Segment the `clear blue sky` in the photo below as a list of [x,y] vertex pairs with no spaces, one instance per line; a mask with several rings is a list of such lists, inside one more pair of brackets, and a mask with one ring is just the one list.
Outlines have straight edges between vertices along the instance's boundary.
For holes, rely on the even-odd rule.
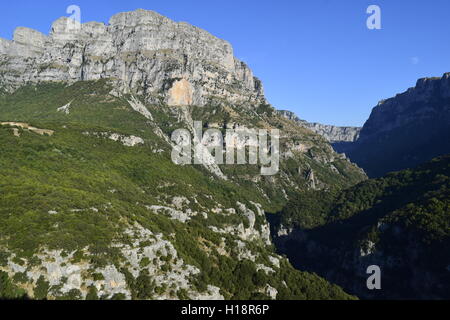
[[[82,22],[93,21],[107,22],[114,13],[142,8],[154,10],[176,21],[186,21],[232,43],[237,57],[248,63],[256,75],[263,81],[268,99],[277,109],[290,109],[306,120],[338,125],[362,125],[379,100],[390,97],[414,85],[419,77],[438,76],[450,71],[450,0],[285,0],[230,0],[222,1],[200,0],[70,0],[15,0],[0,2],[0,37],[11,39],[15,26],[26,26],[48,33],[51,23],[65,13],[67,5],[75,4],[81,6]],[[372,4],[380,5],[382,12],[382,30],[368,30],[366,26],[366,8]]]

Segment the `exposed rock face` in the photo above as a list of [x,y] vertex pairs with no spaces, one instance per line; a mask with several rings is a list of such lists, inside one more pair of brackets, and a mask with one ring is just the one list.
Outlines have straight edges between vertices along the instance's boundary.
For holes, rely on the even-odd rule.
[[339,142],[352,142],[358,139],[361,129],[362,128],[356,127],[338,127],[330,125],[325,125],[317,123],[306,123],[306,127],[319,134],[323,136],[332,143]]
[[205,31],[186,23],[177,23],[152,11],[138,10],[131,12],[119,13],[111,18],[108,25],[95,22],[80,24],[68,18],[63,17],[54,22],[49,36],[28,28],[16,28],[13,41],[0,39],[0,85],[11,91],[28,82],[95,80],[105,78],[115,79],[122,91],[143,94],[150,103],[164,102],[170,105],[204,105],[216,97],[240,104],[265,102],[262,84],[245,64],[234,57],[231,45],[227,42],[217,38]]
[[329,125],[325,125],[317,123],[310,123],[304,120],[302,120],[292,112],[284,110],[281,110],[277,112],[284,117],[290,120],[294,121],[320,135],[324,137],[332,143],[341,142],[353,142],[358,139],[361,129],[362,128],[356,127],[340,127]]
[[190,83],[186,79],[182,79],[178,81],[175,81],[172,87],[169,91],[169,96],[168,105],[171,106],[191,105],[193,102],[193,89]]
[[450,107],[448,103],[450,99],[450,73],[445,73],[442,78],[427,78],[419,79],[415,87],[409,89],[405,92],[389,99],[380,101],[378,105],[373,110],[361,133],[361,140],[367,139],[371,136],[378,134],[382,132],[391,131],[419,121],[426,121],[437,116],[442,116],[448,120],[450,115]]
[[84,132],[85,135],[92,135],[98,137],[102,137],[107,138],[114,141],[118,141],[122,143],[125,146],[129,147],[133,147],[137,145],[144,144],[144,140],[142,138],[135,136],[129,136],[121,135],[117,133],[103,132],[96,132],[92,133],[88,132]]
[[388,172],[412,167],[438,156],[450,153],[450,73],[445,73],[442,78],[427,78],[418,80],[416,87],[409,89],[393,98],[381,101],[373,110],[371,116],[365,124],[356,143],[336,146],[337,151],[344,152],[371,176],[376,177],[383,175]]

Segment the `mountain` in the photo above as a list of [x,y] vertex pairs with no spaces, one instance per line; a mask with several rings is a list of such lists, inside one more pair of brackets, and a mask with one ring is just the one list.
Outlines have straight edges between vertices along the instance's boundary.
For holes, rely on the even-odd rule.
[[282,116],[288,119],[296,122],[302,126],[309,129],[314,132],[322,136],[330,142],[334,144],[335,143],[345,143],[352,142],[356,141],[359,137],[360,132],[362,128],[356,127],[341,127],[329,125],[325,125],[317,123],[310,123],[304,120],[302,120],[291,111],[281,110],[276,111]]
[[[448,253],[450,242],[450,155],[433,160],[416,168],[389,174],[381,178],[368,180],[348,189],[335,194],[316,192],[300,195],[287,204],[280,214],[276,229],[278,234],[275,241],[281,253],[287,254],[290,260],[299,269],[315,272],[361,298],[372,299],[450,299],[450,257]],[[366,279],[370,276],[365,272],[370,265],[378,265],[381,270],[381,290],[367,290]]]
[[245,64],[234,57],[231,45],[227,42],[213,36],[207,32],[186,23],[177,23],[152,11],[138,10],[114,15],[107,24],[92,22],[81,24],[71,19],[63,17],[54,22],[49,36],[28,28],[16,28],[12,42],[1,38],[0,43],[2,85],[10,92],[27,83],[38,83],[44,81],[65,81],[69,83],[88,80],[113,79],[117,82],[114,87],[123,92],[133,92],[145,96],[148,103],[164,102],[169,105],[192,105],[203,106],[215,99],[225,99],[230,102],[257,104],[265,102],[262,85]]
[[380,102],[373,110],[369,118],[362,129],[358,140],[353,143],[335,143],[334,148],[339,152],[343,152],[354,162],[364,169],[370,177],[378,177],[392,171],[396,171],[416,166],[435,157],[450,153],[450,72],[439,78],[426,78],[418,80],[416,86],[394,97]]
[[[364,172],[334,151],[326,139],[280,115],[266,102],[261,84],[244,64],[235,58],[228,43],[185,23],[176,23],[151,11],[140,10],[114,15],[108,25],[93,22],[79,25],[63,17],[56,21],[49,36],[24,28],[17,28],[13,41],[0,40],[0,134],[2,145],[0,158],[0,298],[16,298],[25,296],[38,299],[355,299],[340,288],[314,274],[295,270],[287,259],[277,254],[272,241],[267,216],[282,209],[286,203],[300,193],[316,190],[343,190],[366,179]],[[233,165],[211,163],[175,165],[171,155],[176,141],[171,139],[175,130],[184,129],[193,136],[197,131],[195,120],[201,121],[200,132],[215,128],[217,132],[242,128],[280,130],[280,154],[279,173],[272,175],[261,175],[262,163]],[[242,144],[235,143],[238,151],[253,147],[251,139]]]

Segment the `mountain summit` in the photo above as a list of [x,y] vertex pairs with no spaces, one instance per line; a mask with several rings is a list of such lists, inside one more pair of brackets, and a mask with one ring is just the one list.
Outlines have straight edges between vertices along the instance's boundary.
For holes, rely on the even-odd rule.
[[155,12],[140,9],[135,11],[116,14],[112,17],[107,25],[97,22],[79,23],[66,17],[60,18],[53,23],[49,36],[28,28],[19,27],[15,31],[13,41],[0,39],[0,72],[7,74],[2,80],[7,89],[13,90],[28,82],[57,81],[75,82],[82,80],[115,79],[120,89],[125,92],[132,92],[144,95],[149,103],[163,102],[169,105],[205,105],[213,99],[225,99],[230,102],[242,104],[246,103],[257,104],[265,102],[262,84],[253,74],[247,65],[234,57],[232,46],[226,41],[220,39],[203,30],[183,22],[175,22]]

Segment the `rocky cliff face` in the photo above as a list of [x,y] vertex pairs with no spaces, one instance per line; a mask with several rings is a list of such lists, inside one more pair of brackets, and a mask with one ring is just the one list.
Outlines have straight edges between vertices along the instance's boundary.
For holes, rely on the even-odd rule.
[[120,90],[144,95],[149,103],[163,102],[170,105],[204,105],[212,99],[219,97],[234,103],[243,104],[247,103],[256,104],[265,102],[262,84],[245,64],[234,57],[232,46],[227,42],[217,38],[205,31],[186,23],[177,23],[152,11],[138,10],[131,12],[119,13],[111,18],[108,25],[95,22],[80,24],[68,18],[61,18],[53,23],[49,36],[28,28],[17,28],[12,41],[0,39],[0,84],[10,92],[28,82],[97,80],[104,78],[115,79]]
[[442,78],[424,78],[418,80],[416,86],[407,90],[407,91],[392,98],[380,101],[378,105],[373,110],[361,133],[361,140],[366,140],[383,132],[387,132],[419,122],[424,121],[441,116],[448,120],[450,115],[450,107],[447,103],[450,98],[450,73],[445,73]]
[[340,127],[329,125],[325,125],[317,123],[309,123],[305,126],[310,129],[316,133],[321,135],[325,137],[329,141],[332,143],[341,142],[352,142],[358,139],[361,128],[355,127]]
[[318,134],[324,137],[332,143],[343,142],[353,142],[358,139],[361,129],[362,128],[356,127],[340,127],[329,125],[325,125],[317,123],[310,123],[297,117],[293,112],[284,110],[278,111],[280,115],[290,120],[292,120],[298,123],[302,126],[309,129]]
[[345,153],[371,176],[380,176],[388,172],[412,167],[438,156],[450,153],[450,73],[446,73],[440,78],[426,78],[418,80],[416,86],[394,97],[380,102],[373,110],[370,117],[364,126],[356,143],[334,147],[339,151]]

